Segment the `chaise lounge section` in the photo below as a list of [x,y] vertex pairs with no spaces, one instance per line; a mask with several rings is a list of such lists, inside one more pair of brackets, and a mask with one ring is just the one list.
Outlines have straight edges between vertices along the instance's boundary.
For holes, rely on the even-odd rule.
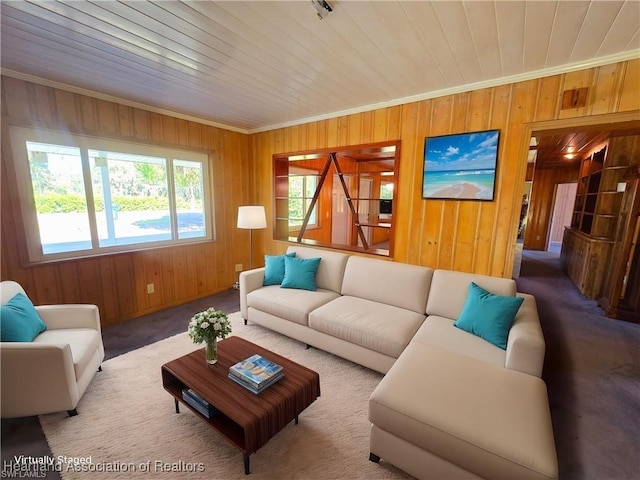
[[557,462],[545,383],[539,378],[417,342],[411,342],[390,371],[381,381],[371,396],[369,403],[369,418],[372,423],[370,435],[370,459],[377,462],[381,458],[418,478],[447,479],[557,479]]
[[[450,479],[479,478],[557,479],[557,462],[546,386],[540,378],[544,356],[544,343],[534,298],[530,295],[515,293],[515,283],[511,280],[436,269],[432,280],[425,321],[402,354],[372,394],[369,403],[369,417],[372,423],[370,435],[370,459],[377,462],[381,458],[399,467],[418,478]],[[455,327],[452,323],[462,314],[470,281],[502,296],[520,296],[523,300],[509,333],[506,350],[502,350],[484,339]]]

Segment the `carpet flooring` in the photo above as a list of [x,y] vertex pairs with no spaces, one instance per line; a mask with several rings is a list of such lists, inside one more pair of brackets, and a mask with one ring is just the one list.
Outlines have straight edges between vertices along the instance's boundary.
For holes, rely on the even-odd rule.
[[640,325],[606,318],[594,300],[586,300],[569,279],[560,272],[559,255],[543,252],[525,251],[521,274],[517,281],[519,291],[535,295],[546,344],[546,354],[542,377],[547,386],[558,458],[560,479],[631,480],[640,479]]
[[[240,307],[238,290],[230,289],[220,293],[147,315],[103,329],[102,333],[105,350],[105,361],[120,355],[185,331],[192,315],[211,306],[228,313],[238,311]],[[3,464],[3,472],[8,470],[5,466],[15,464],[14,457],[21,455],[35,457],[51,457],[51,452],[37,416],[1,420],[1,432],[0,451]],[[60,475],[54,471],[48,471],[42,478],[49,480],[60,480]],[[82,415],[82,406],[78,405],[78,412]],[[170,474],[165,477],[170,480]]]
[[[54,457],[91,457],[94,465],[119,471],[92,473],[91,479],[144,479],[154,474],[158,478],[245,479],[241,453],[186,408],[179,414],[175,414],[173,398],[162,387],[159,368],[165,363],[192,351],[196,348],[185,332],[104,362],[102,374],[94,380],[82,399],[83,413],[69,421],[63,413],[40,416],[40,420]],[[369,461],[368,441],[370,425],[367,418],[367,400],[383,375],[316,349],[306,349],[305,345],[254,324],[244,325],[239,313],[231,314],[233,333],[315,370],[320,374],[322,395],[301,414],[299,425],[291,423],[251,457],[251,477],[256,479],[305,478],[384,478],[395,479],[412,478],[388,464],[377,465]],[[72,465],[61,473],[63,480],[82,479],[88,474]],[[169,476],[163,469],[167,465],[176,466]],[[145,471],[149,460],[151,472]]]
[[[171,478],[245,479],[241,453],[184,406],[179,414],[175,414],[173,398],[163,388],[159,377],[162,364],[193,351],[197,348],[184,332],[175,336],[109,360],[103,364],[103,373],[95,378],[82,399],[82,413],[69,422],[64,412],[39,417],[54,457],[90,457],[96,471],[91,473],[91,479],[147,479],[154,476],[161,477],[171,468]],[[411,477],[387,463],[375,464],[369,461],[368,441],[370,426],[368,419],[368,398],[382,378],[381,374],[317,349],[306,349],[305,345],[254,324],[244,325],[239,313],[230,315],[232,323],[232,333],[315,370],[320,374],[322,395],[300,414],[298,426],[292,422],[251,457],[251,479],[328,478],[406,479]],[[64,480],[82,479],[88,475],[81,465],[62,464],[61,475]]]
[[[535,295],[547,346],[543,378],[547,382],[561,480],[640,480],[640,325],[605,318],[594,301],[586,300],[560,269],[557,253],[525,251],[518,281],[518,290]],[[104,329],[103,336],[108,359],[184,331],[191,315],[211,305],[228,312],[238,311],[239,307],[238,291],[230,291]],[[2,419],[2,463],[11,462],[14,455],[52,455],[37,417],[20,419]],[[50,472],[46,478],[56,479],[61,477],[55,472]],[[345,478],[325,474],[319,478]],[[172,479],[172,474],[167,473],[160,478]],[[83,415],[82,401],[77,410]]]

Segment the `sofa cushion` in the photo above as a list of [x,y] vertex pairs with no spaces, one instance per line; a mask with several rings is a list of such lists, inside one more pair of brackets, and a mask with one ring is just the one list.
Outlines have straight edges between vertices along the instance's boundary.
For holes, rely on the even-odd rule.
[[464,355],[501,367],[505,367],[506,359],[506,352],[501,349],[477,336],[460,329],[453,326],[453,320],[447,318],[434,315],[429,315],[413,337],[412,342],[417,342],[427,345],[444,349],[448,351]]
[[313,310],[338,297],[338,293],[326,290],[321,290],[313,291],[293,289],[284,289],[279,286],[275,285],[260,288],[251,292],[247,296],[247,306],[278,317],[304,325],[308,325],[308,314]]
[[77,380],[83,375],[92,358],[99,349],[101,342],[100,332],[94,329],[86,328],[78,328],[74,329],[51,329],[41,334],[35,339],[34,343],[47,344],[68,344],[70,348],[73,361],[75,376]]
[[8,302],[0,307],[0,331],[1,341],[6,342],[31,342],[40,334],[46,330],[47,326],[40,317],[31,301],[23,293],[16,293]]
[[351,256],[347,262],[342,287],[342,294],[366,299],[413,311],[424,315],[433,272],[431,268],[355,256]]
[[349,255],[338,252],[292,245],[287,248],[287,253],[296,252],[296,258],[322,258],[316,274],[316,282],[318,289],[331,290],[340,294],[346,263]]
[[383,354],[396,358],[400,355],[424,320],[425,316],[412,311],[360,298],[348,296],[342,296],[316,309],[309,314],[309,327],[313,329]]
[[453,325],[456,327],[478,336],[500,348],[506,350],[509,331],[516,315],[523,301],[521,297],[502,296],[493,294],[471,282],[467,299],[460,315]]
[[284,277],[281,284],[281,288],[288,288],[308,290],[313,291],[317,291],[316,275],[321,259],[319,258],[312,258],[300,259],[289,256],[285,256],[284,261]]
[[456,320],[459,317],[467,298],[469,285],[472,282],[497,295],[516,296],[516,285],[514,280],[504,278],[445,270],[436,270],[433,274],[427,305],[426,314],[431,315],[436,315]]
[[285,269],[284,256],[295,256],[295,252],[284,255],[265,255],[265,266],[263,282],[263,286],[274,285],[280,285],[284,279]]
[[540,378],[491,365],[460,355],[412,341],[371,395],[369,403],[369,419],[377,427],[483,478],[554,479],[558,476],[556,452],[545,384]]

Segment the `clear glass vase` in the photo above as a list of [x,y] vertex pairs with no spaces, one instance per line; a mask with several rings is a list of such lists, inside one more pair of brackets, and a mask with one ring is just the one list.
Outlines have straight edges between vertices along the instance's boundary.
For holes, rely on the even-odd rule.
[[205,345],[206,362],[211,365],[216,364],[218,360],[217,343],[217,338],[211,338],[206,340]]

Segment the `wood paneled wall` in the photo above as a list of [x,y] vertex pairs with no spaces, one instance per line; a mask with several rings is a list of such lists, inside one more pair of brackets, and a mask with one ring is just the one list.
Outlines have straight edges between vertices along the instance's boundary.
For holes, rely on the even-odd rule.
[[[547,235],[552,221],[556,184],[576,182],[579,175],[580,163],[567,167],[561,168],[535,169],[532,184],[532,190],[529,205],[527,224],[523,244],[524,248],[535,250],[545,250],[547,245]],[[561,242],[564,229],[561,230],[559,240]]]
[[[533,124],[565,119],[576,119],[578,125],[585,117],[624,112],[640,112],[640,59],[575,72],[437,98],[260,133],[252,135],[255,178],[263,180],[256,187],[256,201],[267,206],[269,222],[273,222],[272,154],[401,139],[401,151],[394,260],[401,262],[506,277],[511,277],[529,140],[526,128]],[[424,200],[421,195],[424,137],[489,129],[500,129],[500,139],[495,202]],[[589,98],[585,108],[560,110],[564,90],[588,86]],[[261,232],[254,254],[282,252],[288,243],[274,241],[270,228]]]
[[[236,280],[235,263],[248,264],[249,234],[234,227],[239,204],[264,204],[268,210],[269,229],[254,231],[254,256],[285,251],[287,243],[272,239],[273,207],[272,154],[386,141],[401,140],[401,152],[394,257],[396,261],[507,277],[511,274],[528,146],[526,126],[538,122],[624,112],[640,112],[640,59],[576,72],[437,98],[250,135],[229,131],[12,78],[2,77],[1,253],[1,278],[18,280],[37,304],[82,302],[98,304],[105,326],[227,289]],[[10,124],[38,127],[175,147],[190,147],[208,151],[212,168],[210,181],[214,192],[216,241],[30,266],[24,262],[24,233],[15,184],[15,175],[8,129]],[[495,202],[422,200],[421,195],[424,138],[430,136],[498,128],[501,132]],[[562,91],[579,87],[589,87],[588,104],[580,109],[560,110]],[[155,294],[146,294],[147,283],[155,283]]]
[[[7,77],[2,77],[2,147],[1,212],[2,218],[1,277],[20,282],[36,304],[70,303],[92,303],[98,305],[105,326],[228,289],[236,279],[234,264],[239,263],[249,266],[249,236],[247,231],[236,229],[237,206],[250,203],[250,182],[248,177],[251,155],[248,136],[217,128]],[[95,136],[184,148],[195,148],[209,153],[210,181],[214,197],[215,241],[37,265],[28,265],[24,250],[25,238],[15,184],[15,175],[8,129],[11,124],[82,133]],[[155,283],[155,294],[146,294],[147,283]]]

